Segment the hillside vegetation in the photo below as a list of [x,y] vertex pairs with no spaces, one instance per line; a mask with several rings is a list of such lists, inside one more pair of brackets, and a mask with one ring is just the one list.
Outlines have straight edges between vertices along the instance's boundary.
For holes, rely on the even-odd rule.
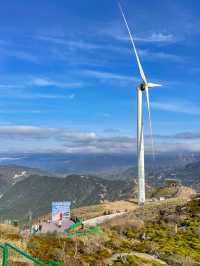
[[0,165],[0,193],[4,193],[13,185],[19,181],[20,181],[30,176],[31,175],[44,175],[45,173],[44,171],[37,169],[22,166],[12,165]]
[[[200,265],[200,196],[196,195],[191,201],[181,198],[170,199],[160,202],[154,202],[148,203],[142,208],[138,208],[131,210],[122,217],[115,218],[101,226],[102,234],[93,234],[82,237],[76,237],[69,239],[64,236],[55,234],[37,235],[31,237],[25,240],[22,236],[19,237],[23,244],[14,240],[17,245],[23,245],[23,248],[33,255],[46,262],[52,257],[66,265],[95,266],[105,266],[110,265],[119,266],[138,265],[142,266],[149,265],[157,266],[162,265],[188,266],[193,265]],[[9,241],[9,237],[5,237],[5,241]],[[87,209],[88,212],[92,206]]]
[[[54,235],[36,236],[32,237],[29,241],[28,246],[29,251],[34,255],[38,254],[38,250],[46,250],[42,253],[39,253],[39,257],[46,261],[53,255],[57,260],[61,260],[66,265],[113,265],[117,266],[126,265],[163,265],[162,262],[172,265],[199,265],[200,261],[200,198],[196,197],[192,201],[188,202],[182,199],[170,199],[163,202],[149,203],[143,208],[139,208],[134,210],[120,218],[116,218],[102,226],[103,231],[101,235],[90,235],[86,237],[71,239]],[[145,253],[151,256],[145,258]],[[160,261],[154,259],[160,259]]]
[[134,190],[136,186],[134,182],[126,181],[128,182],[120,181],[110,181],[91,176],[87,176],[73,175],[63,178],[44,176],[34,175],[18,182],[7,191],[0,200],[0,216],[7,218],[21,219],[25,218],[31,209],[34,218],[50,212],[52,201],[63,201],[70,200],[72,203],[72,207],[86,206],[99,203],[103,200],[107,200],[111,201],[125,199],[132,197]]
[[[83,219],[84,220],[94,218],[96,217],[119,212],[127,212],[133,210],[134,210],[139,206],[132,200],[121,200],[117,201],[109,202],[111,201],[105,201],[102,203],[94,205],[78,207],[79,208],[73,208],[71,211],[71,216],[74,217],[79,217]],[[44,220],[46,221],[51,219],[51,213],[48,213],[48,214],[40,216],[34,219],[34,222],[36,222]]]

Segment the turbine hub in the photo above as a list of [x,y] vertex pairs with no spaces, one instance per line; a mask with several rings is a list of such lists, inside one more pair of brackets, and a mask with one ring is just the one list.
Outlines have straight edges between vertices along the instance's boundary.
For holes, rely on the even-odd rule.
[[143,91],[146,89],[146,84],[145,83],[141,83],[139,86],[139,88],[142,92]]

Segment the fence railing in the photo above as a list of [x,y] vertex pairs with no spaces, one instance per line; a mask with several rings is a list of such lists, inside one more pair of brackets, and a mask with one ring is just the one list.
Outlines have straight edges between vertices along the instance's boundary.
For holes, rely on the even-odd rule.
[[50,260],[48,264],[45,263],[36,258],[33,257],[29,254],[20,249],[13,245],[8,243],[4,243],[6,244],[0,244],[0,250],[1,248],[3,252],[2,259],[2,266],[8,266],[8,262],[9,250],[13,250],[17,253],[24,257],[35,264],[41,266],[47,266],[45,265],[54,266],[61,266],[63,265],[57,262],[52,259]]

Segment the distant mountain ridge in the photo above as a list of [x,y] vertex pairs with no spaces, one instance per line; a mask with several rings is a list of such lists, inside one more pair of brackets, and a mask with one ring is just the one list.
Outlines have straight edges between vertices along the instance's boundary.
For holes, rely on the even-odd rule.
[[[108,171],[97,172],[96,175],[88,174],[80,174],[62,175],[58,178],[56,174],[50,176],[43,171],[34,168],[12,165],[0,166],[0,217],[24,218],[30,209],[34,216],[42,215],[50,211],[52,201],[67,200],[71,200],[74,207],[98,203],[102,200],[115,200],[132,198],[137,189],[137,167],[120,167],[124,164],[119,164],[118,168],[114,168],[117,161],[111,165]],[[164,184],[166,178],[173,178],[181,180],[183,185],[192,187],[200,191],[200,161],[198,161],[198,155],[196,158],[184,156],[176,160],[174,156],[174,163],[172,158],[165,157],[166,161],[162,158],[152,165],[147,159],[146,168],[146,187],[149,188],[161,186]],[[85,158],[80,158],[81,165],[86,159],[88,168],[91,163],[89,156]],[[51,157],[48,163],[47,158],[43,158],[45,164],[53,165],[54,156]],[[57,159],[63,166],[63,160],[67,158],[59,155]],[[107,165],[109,165],[109,161],[113,157],[105,156],[103,160],[108,160]],[[104,157],[93,156],[93,160],[97,160]],[[105,162],[97,162],[98,167],[102,164]],[[34,157],[35,163],[38,158]],[[117,160],[121,160],[119,156]],[[30,164],[32,160],[27,163]]]
[[[93,175],[96,174],[102,175],[101,174],[110,172],[115,174],[120,169],[126,169],[130,167],[135,167],[137,163],[137,159],[136,154],[132,153],[126,154],[76,154],[54,153],[44,153],[26,154],[11,154],[10,155],[4,154],[0,154],[0,165],[8,164],[11,165],[22,165],[26,167],[31,167],[41,169],[48,172],[53,173],[56,175],[83,174],[81,173]],[[156,155],[156,159],[154,162],[152,159],[152,155],[145,155],[145,162],[146,166],[151,165],[162,167],[182,167],[189,163],[200,160],[200,154],[185,153],[187,154],[167,154],[164,153]]]
[[65,178],[50,177],[46,176],[33,175],[18,182],[7,191],[0,200],[0,216],[21,219],[27,215],[29,210],[33,211],[33,216],[37,217],[37,216],[45,214],[50,211],[52,201],[58,201],[69,200],[72,202],[72,206],[76,207],[98,203],[104,200],[109,200],[109,201],[121,199],[126,199],[132,197],[136,187],[135,181],[111,181],[91,176],[72,175]]
[[46,172],[38,169],[23,166],[13,165],[0,165],[0,193],[2,194],[7,190],[13,185],[17,182],[28,177],[29,176],[35,174],[40,175],[44,175],[45,173]]

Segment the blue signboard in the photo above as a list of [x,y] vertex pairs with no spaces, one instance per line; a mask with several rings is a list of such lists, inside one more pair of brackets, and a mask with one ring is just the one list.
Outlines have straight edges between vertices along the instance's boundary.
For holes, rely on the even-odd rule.
[[56,222],[61,221],[65,219],[68,219],[70,216],[70,210],[71,202],[69,201],[64,201],[62,202],[52,202],[52,221]]

